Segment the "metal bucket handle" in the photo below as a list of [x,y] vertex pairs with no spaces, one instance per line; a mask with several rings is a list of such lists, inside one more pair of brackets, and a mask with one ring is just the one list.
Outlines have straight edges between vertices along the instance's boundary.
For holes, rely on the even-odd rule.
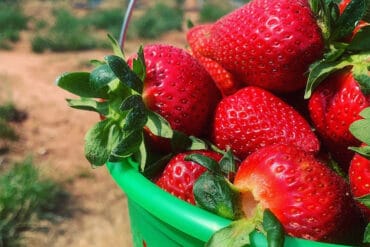
[[130,20],[135,4],[137,0],[129,0],[122,24],[120,34],[119,40],[119,44],[122,50],[124,47],[124,42],[126,38],[127,32],[128,27]]

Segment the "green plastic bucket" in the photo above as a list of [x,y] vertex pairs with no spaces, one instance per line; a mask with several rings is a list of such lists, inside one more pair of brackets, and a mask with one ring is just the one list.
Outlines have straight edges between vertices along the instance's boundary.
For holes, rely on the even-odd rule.
[[[107,167],[112,177],[128,198],[128,202],[130,221],[134,247],[159,247],[163,246],[170,247],[180,246],[189,247],[201,247],[208,240],[215,231],[228,225],[230,221],[187,203],[169,194],[161,189],[133,168],[132,161],[128,159],[118,163],[108,163]],[[302,239],[287,237],[285,243],[285,247],[346,247],[343,245],[337,245],[310,241]],[[261,247],[267,246],[266,240],[263,234],[256,232],[251,237],[252,246]]]

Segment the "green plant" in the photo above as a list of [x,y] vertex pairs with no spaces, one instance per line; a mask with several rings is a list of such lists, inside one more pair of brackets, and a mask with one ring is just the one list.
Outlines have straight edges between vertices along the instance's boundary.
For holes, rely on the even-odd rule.
[[10,5],[15,6],[13,5],[17,5],[22,1],[20,0],[0,0],[0,4],[7,4],[8,6]]
[[147,10],[144,15],[143,15],[137,19],[133,20],[133,27],[139,37],[144,38],[155,38],[168,31],[173,30],[181,30],[183,21],[183,11],[178,8],[174,8],[170,7],[163,3],[158,3]]
[[18,139],[18,136],[14,130],[5,120],[0,118],[0,140],[11,140],[13,141]]
[[39,171],[33,164],[32,159],[27,159],[19,163],[14,164],[11,169],[0,175],[0,246],[16,246],[21,244],[21,233],[31,227],[31,220],[34,216],[40,219],[50,217],[51,213],[55,212],[61,199],[66,198],[66,194],[59,184],[47,179],[42,179]]
[[25,119],[26,118],[26,114],[23,112],[17,109],[13,103],[9,102],[2,105],[0,105],[0,119],[3,119],[7,121],[19,122]]
[[45,50],[49,48],[49,44],[46,38],[42,36],[38,35],[37,35],[31,40],[32,51],[36,53],[41,53],[45,51]]
[[201,23],[212,22],[216,21],[218,19],[231,11],[231,7],[228,7],[224,5],[213,3],[205,3],[202,7],[199,14],[199,20]]
[[93,36],[90,32],[91,28],[85,25],[83,20],[72,15],[68,10],[61,9],[54,12],[56,17],[54,25],[49,29],[46,35],[36,35],[32,41],[32,50],[35,52],[42,52],[47,49],[58,52],[67,51],[84,50],[96,48],[101,46],[97,38]]
[[11,140],[13,141],[18,139],[18,136],[14,130],[14,129],[7,123],[11,121],[16,122],[22,121],[26,116],[25,113],[18,110],[16,108],[13,103],[5,103],[7,104],[0,105],[0,140]]
[[0,2],[0,48],[11,49],[11,44],[19,40],[19,32],[27,28],[27,23],[28,19],[23,13],[21,9],[15,5],[7,3]]
[[36,20],[35,23],[35,29],[36,31],[44,29],[48,27],[48,24],[46,20]]
[[88,27],[93,27],[97,29],[101,29],[106,31],[116,38],[118,38],[120,34],[120,30],[123,18],[123,13],[122,9],[118,8],[114,8],[116,9],[97,10],[93,11],[90,13],[84,18],[83,17],[84,24]]

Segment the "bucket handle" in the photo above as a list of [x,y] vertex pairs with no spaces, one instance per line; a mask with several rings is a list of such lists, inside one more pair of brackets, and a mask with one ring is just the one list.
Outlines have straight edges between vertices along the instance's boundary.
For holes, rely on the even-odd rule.
[[129,0],[129,2],[127,8],[125,12],[124,18],[122,23],[120,35],[119,40],[119,44],[122,50],[124,47],[124,42],[126,38],[127,32],[128,27],[131,16],[136,2],[136,0]]

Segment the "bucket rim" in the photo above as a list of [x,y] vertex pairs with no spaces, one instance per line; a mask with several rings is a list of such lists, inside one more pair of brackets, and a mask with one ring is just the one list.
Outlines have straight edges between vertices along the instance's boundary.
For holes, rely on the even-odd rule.
[[[107,167],[114,180],[124,192],[129,199],[134,201],[146,210],[161,220],[164,221],[178,229],[203,241],[206,242],[214,232],[230,224],[231,221],[211,213],[203,209],[194,206],[170,194],[163,190],[148,179],[134,168],[130,159],[126,159],[119,162],[108,162]],[[174,214],[178,217],[173,217]]]

